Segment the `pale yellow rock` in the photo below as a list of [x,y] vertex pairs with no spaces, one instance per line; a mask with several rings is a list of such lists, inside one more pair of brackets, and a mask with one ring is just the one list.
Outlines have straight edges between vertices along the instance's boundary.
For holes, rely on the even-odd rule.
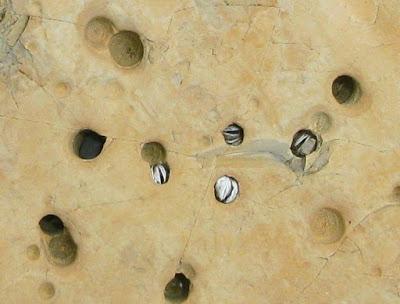
[[[0,182],[0,224],[2,235],[0,242],[0,303],[40,303],[38,289],[43,280],[52,282],[58,291],[48,300],[57,304],[126,303],[164,304],[163,290],[179,270],[189,276],[192,284],[187,304],[311,304],[394,304],[400,302],[400,220],[399,168],[400,102],[399,44],[400,14],[398,0],[307,0],[92,0],[14,0],[0,2],[6,13],[0,27]],[[133,69],[120,68],[107,48],[95,49],[85,38],[85,26],[98,15],[108,18],[117,31],[131,31],[139,34],[144,47],[142,61]],[[65,267],[59,267],[44,257],[33,262],[26,257],[26,247],[38,243],[45,254],[38,223],[43,214],[55,213],[63,219],[78,248],[77,260]],[[148,164],[141,158],[141,146],[152,141],[161,142],[166,149],[172,176],[161,188],[153,183]],[[321,243],[310,230],[312,215],[323,208],[331,208],[340,212],[346,228],[341,237]],[[92,129],[108,138],[100,156],[90,161],[83,161],[74,155],[73,139],[81,129]],[[313,130],[324,141],[307,160],[293,159],[289,149],[294,133],[304,128]],[[362,88],[357,102],[340,104],[332,94],[332,82],[340,75],[352,75]],[[240,186],[240,195],[231,205],[216,202],[213,187],[217,178],[224,175],[235,177]],[[245,140],[240,147],[226,146],[220,130],[235,121],[244,128]],[[192,272],[181,265],[190,265]]]

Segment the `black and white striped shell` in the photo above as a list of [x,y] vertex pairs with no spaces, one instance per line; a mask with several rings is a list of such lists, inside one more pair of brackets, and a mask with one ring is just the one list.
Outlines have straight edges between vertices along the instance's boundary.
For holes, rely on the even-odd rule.
[[232,177],[224,175],[224,176],[219,177],[214,186],[214,191],[215,197],[219,202],[227,204],[232,203],[237,197],[239,193],[239,185],[236,179]]
[[317,149],[318,145],[318,137],[310,130],[306,129],[302,129],[295,134],[290,148],[293,154],[297,157],[303,158],[312,153]]
[[152,166],[151,167],[151,173],[154,183],[159,184],[164,184],[168,182],[170,174],[170,170],[168,165],[165,163],[159,163]]
[[244,131],[242,127],[235,123],[232,123],[225,128],[222,133],[224,137],[225,141],[228,145],[236,146],[240,145],[243,141],[244,137]]

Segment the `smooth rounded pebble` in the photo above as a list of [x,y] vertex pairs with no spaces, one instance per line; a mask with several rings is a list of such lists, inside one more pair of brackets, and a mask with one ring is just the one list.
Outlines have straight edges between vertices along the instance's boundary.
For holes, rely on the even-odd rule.
[[139,35],[137,33],[130,31],[121,31],[111,37],[109,44],[109,49],[111,56],[118,65],[122,67],[131,67],[135,66],[140,63],[143,58],[144,52],[144,47]]

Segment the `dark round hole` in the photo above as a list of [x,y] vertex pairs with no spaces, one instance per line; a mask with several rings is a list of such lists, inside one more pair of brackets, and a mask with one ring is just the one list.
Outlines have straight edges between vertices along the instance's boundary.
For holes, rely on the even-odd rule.
[[335,98],[339,104],[347,104],[356,102],[360,95],[360,87],[357,81],[353,77],[346,75],[341,75],[334,80],[332,84],[332,93]]
[[101,152],[105,143],[107,138],[89,129],[85,129],[80,131],[76,136],[74,140],[74,150],[77,156],[78,156],[82,159],[93,159],[97,157]]
[[179,303],[184,301],[188,298],[191,284],[190,280],[182,273],[176,273],[174,278],[170,280],[166,286],[164,291],[164,295],[165,299],[172,302]]
[[293,137],[292,143],[290,148],[292,153],[297,157],[303,158],[312,153],[317,149],[318,145],[318,138],[316,134],[315,134],[310,130],[306,129],[302,129],[297,132],[296,133]]
[[45,216],[39,221],[39,225],[43,233],[50,235],[54,235],[62,233],[64,230],[64,225],[62,220],[57,216],[53,214],[49,214]]

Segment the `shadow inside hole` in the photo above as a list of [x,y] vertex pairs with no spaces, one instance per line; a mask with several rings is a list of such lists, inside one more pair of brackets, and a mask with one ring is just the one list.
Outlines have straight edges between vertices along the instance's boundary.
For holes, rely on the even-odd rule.
[[332,84],[332,93],[336,100],[340,104],[351,104],[357,102],[361,95],[361,91],[360,86],[357,80],[352,77],[348,75],[341,75],[334,80]]
[[39,220],[39,225],[42,232],[48,235],[55,235],[63,233],[64,229],[64,224],[62,220],[57,216],[53,214],[49,214],[43,217],[42,217],[40,221]]
[[188,298],[191,284],[190,280],[182,273],[176,273],[173,279],[170,280],[166,286],[164,291],[164,295],[165,299],[171,302],[178,303],[180,303],[184,301]]
[[75,137],[73,145],[73,149],[75,154],[82,159],[86,159],[87,160],[96,158],[102,151],[104,145],[106,141],[107,137],[99,134],[89,129],[85,129],[80,131]]

